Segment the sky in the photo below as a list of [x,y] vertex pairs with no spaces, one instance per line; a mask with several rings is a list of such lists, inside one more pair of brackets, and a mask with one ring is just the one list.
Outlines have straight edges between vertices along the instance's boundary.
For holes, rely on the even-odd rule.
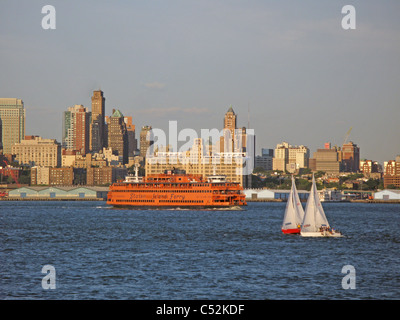
[[[238,127],[250,126],[256,134],[256,153],[261,154],[261,148],[272,148],[284,141],[294,145],[306,145],[312,153],[327,142],[340,146],[351,128],[348,139],[360,147],[360,157],[381,162],[394,159],[400,152],[400,0],[369,1],[307,0],[276,1],[262,0],[222,0],[75,1],[0,0],[0,97],[23,99],[26,110],[26,134],[62,140],[62,114],[70,106],[81,104],[90,109],[92,92],[101,88],[106,99],[106,115],[111,115],[113,109],[118,109],[126,116],[132,116],[138,138],[141,126],[148,125],[168,131],[169,121],[177,121],[178,129],[193,128],[200,134],[200,129],[222,129],[224,115],[231,104],[238,117]],[[356,29],[342,29],[342,7],[346,5],[353,5],[356,11]],[[56,9],[56,29],[42,29],[42,8],[50,4]]]

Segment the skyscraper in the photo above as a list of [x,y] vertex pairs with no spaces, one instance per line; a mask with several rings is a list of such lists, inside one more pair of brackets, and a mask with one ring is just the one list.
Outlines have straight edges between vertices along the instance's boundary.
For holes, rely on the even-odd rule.
[[343,145],[342,150],[342,162],[344,166],[344,171],[349,172],[357,172],[359,171],[360,159],[360,149],[357,145],[350,141],[349,143]]
[[221,152],[234,152],[235,149],[237,149],[235,145],[235,137],[237,126],[237,122],[236,124],[237,117],[232,107],[233,106],[230,106],[224,117],[223,126],[223,134],[220,139],[219,150]]
[[105,98],[101,90],[93,91],[92,102],[92,109],[91,113],[92,115],[90,129],[90,150],[96,152],[100,151],[104,146],[105,148],[107,144],[107,140],[105,126]]
[[143,126],[141,130],[140,137],[140,156],[142,157],[146,157],[146,154],[149,148],[153,143],[151,136],[151,131],[152,127],[150,126]]
[[89,144],[90,122],[90,112],[85,108],[81,105],[76,105],[73,107],[69,107],[67,111],[64,112],[63,127],[63,138],[62,143],[64,148],[68,150],[74,150],[78,151],[82,154],[87,154],[89,151]]
[[132,117],[130,116],[125,116],[124,119],[126,126],[128,138],[128,157],[134,157],[135,153],[137,149],[137,140],[135,137],[135,126],[132,122]]
[[309,166],[315,171],[322,171],[328,174],[332,174],[337,175],[340,171],[340,151],[335,147],[329,149],[323,148],[325,149],[318,149],[313,155],[313,166]]
[[123,164],[128,163],[128,134],[126,125],[124,121],[124,117],[122,113],[118,110],[114,109],[112,115],[107,119],[109,120],[108,127],[108,147],[112,149],[113,153],[121,157]]
[[25,111],[23,102],[21,99],[11,98],[0,98],[0,119],[2,131],[1,138],[2,136],[3,154],[10,154],[12,146],[16,143],[20,142],[24,139],[25,135]]
[[237,117],[231,105],[230,107],[226,113],[224,119],[224,129],[228,129],[231,131],[231,135],[233,138],[235,131],[235,130],[237,127]]

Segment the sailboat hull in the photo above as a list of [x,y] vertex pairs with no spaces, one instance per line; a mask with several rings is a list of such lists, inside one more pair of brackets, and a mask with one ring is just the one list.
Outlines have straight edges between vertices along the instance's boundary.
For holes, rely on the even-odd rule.
[[297,228],[293,229],[282,229],[282,232],[285,234],[300,234],[300,228]]
[[324,231],[322,232],[300,232],[300,235],[304,237],[340,237],[342,236],[341,233],[337,232],[333,232],[333,233],[328,231]]

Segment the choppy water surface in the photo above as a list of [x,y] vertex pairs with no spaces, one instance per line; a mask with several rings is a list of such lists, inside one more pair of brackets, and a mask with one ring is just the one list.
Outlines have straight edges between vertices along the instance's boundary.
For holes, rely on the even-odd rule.
[[[242,211],[146,210],[128,210],[112,209],[103,202],[0,202],[0,299],[246,299],[400,299],[400,259],[399,246],[400,204],[386,204],[325,203],[324,208],[331,225],[345,234],[344,238],[304,238],[293,235],[283,235],[280,230],[286,203],[251,203]],[[56,289],[43,290],[42,285],[42,269],[43,265],[52,265],[56,271]],[[342,289],[342,267],[352,265],[356,272],[356,289]]]

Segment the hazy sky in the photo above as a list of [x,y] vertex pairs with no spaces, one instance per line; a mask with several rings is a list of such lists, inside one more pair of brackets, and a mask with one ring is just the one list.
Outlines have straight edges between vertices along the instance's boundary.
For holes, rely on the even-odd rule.
[[[193,128],[199,132],[201,128],[222,128],[224,114],[231,104],[238,115],[238,126],[247,126],[250,109],[250,127],[255,130],[258,154],[261,148],[275,148],[276,144],[286,141],[293,145],[307,145],[312,153],[326,142],[341,145],[348,130],[353,127],[349,138],[360,146],[361,157],[382,162],[400,154],[400,0],[369,1],[304,0],[300,1],[236,0],[90,1],[38,1],[0,0],[0,97],[22,98],[26,109],[26,133],[61,140],[62,112],[77,103],[90,108],[92,91],[101,88],[106,98],[106,114],[111,116],[112,108],[119,108],[124,115],[132,116],[139,136],[140,126],[147,125],[167,130],[169,120],[178,120],[178,129]],[[356,30],[344,30],[341,25],[343,5],[352,4],[356,10]],[[42,7],[48,4],[56,8],[56,30],[42,30]]]

